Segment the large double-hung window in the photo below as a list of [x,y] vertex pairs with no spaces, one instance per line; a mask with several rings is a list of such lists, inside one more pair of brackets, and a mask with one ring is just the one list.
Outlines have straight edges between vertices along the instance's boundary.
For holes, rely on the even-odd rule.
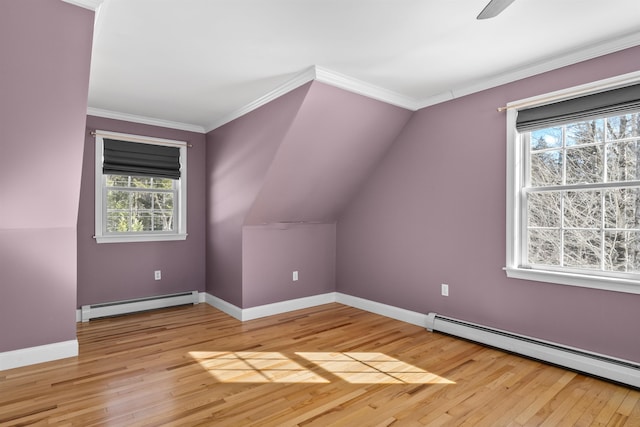
[[183,142],[100,131],[96,131],[96,224],[95,235],[98,243],[117,242],[130,242],[168,240],[182,240],[186,238],[186,143]]
[[623,84],[616,80],[599,84],[597,91],[583,87],[579,89],[580,96],[553,94],[554,102],[526,100],[523,107],[513,106],[509,111],[508,185],[507,274],[511,277],[636,293],[640,293],[640,83],[637,78],[626,76]]

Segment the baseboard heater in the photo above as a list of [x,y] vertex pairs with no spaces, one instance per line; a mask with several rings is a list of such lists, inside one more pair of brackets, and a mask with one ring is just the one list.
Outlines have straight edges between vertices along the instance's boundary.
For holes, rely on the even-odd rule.
[[640,364],[590,352],[509,332],[438,315],[430,312],[427,316],[427,330],[441,332],[546,362],[609,380],[640,388]]
[[86,322],[91,319],[125,314],[143,311],[189,304],[197,304],[199,301],[198,291],[191,291],[189,292],[179,293],[113,302],[81,306],[81,318],[82,322]]

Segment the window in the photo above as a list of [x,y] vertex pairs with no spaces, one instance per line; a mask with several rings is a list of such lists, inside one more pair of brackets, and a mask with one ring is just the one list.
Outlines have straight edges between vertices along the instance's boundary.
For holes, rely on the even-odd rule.
[[95,236],[98,243],[155,241],[162,240],[184,240],[186,236],[186,143],[182,142],[101,131],[96,131],[96,193],[95,197],[96,205]]
[[508,182],[507,275],[511,277],[635,293],[640,293],[640,91],[639,76],[633,75],[634,84],[629,82],[630,76],[625,76],[623,85],[616,79],[598,85],[598,91],[592,90],[585,95],[585,87],[573,89],[581,93],[580,97],[569,98],[561,94],[552,94],[553,102],[542,103],[532,99],[517,103],[527,107],[512,107],[508,113]]

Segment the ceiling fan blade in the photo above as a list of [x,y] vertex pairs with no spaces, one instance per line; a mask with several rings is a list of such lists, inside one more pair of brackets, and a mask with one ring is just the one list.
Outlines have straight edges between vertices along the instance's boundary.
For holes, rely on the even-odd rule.
[[492,18],[496,16],[500,13],[515,0],[491,0],[480,13],[477,17],[478,20]]

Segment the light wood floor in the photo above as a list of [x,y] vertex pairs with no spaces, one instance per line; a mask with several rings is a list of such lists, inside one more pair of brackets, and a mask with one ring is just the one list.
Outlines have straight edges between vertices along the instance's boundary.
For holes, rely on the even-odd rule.
[[429,333],[425,329],[338,304],[331,304],[242,323],[204,304],[100,320],[78,325],[79,357],[0,372],[0,426],[31,425],[124,426],[178,425],[183,426],[436,426],[441,425],[464,426],[640,426],[640,392],[437,333]]

